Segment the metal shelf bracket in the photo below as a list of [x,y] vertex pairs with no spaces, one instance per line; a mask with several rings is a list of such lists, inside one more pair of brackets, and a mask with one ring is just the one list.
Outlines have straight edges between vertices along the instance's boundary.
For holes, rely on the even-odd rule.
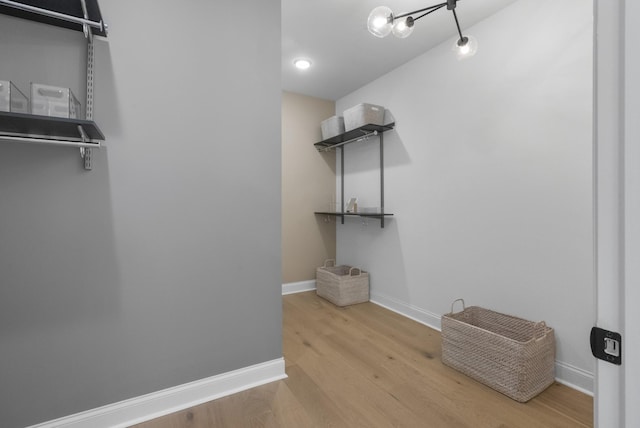
[[[91,32],[85,24],[85,35],[88,34],[87,41],[87,53],[86,76],[86,99],[85,116],[87,120],[93,120],[94,70],[94,52],[93,37]],[[92,148],[86,148],[81,150],[81,155],[84,160],[84,170],[92,170]],[[87,17],[87,13],[85,0],[81,0],[85,17]],[[80,125],[78,127],[84,142],[86,135],[84,131]]]
[[[80,147],[80,155],[84,160],[84,166],[85,170],[92,170],[92,148],[88,147]],[[87,144],[88,137],[82,126],[78,125],[77,127],[83,144]]]

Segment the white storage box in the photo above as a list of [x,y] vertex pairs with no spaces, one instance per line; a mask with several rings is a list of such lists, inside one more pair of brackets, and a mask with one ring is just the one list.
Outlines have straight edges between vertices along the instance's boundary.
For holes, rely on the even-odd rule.
[[80,103],[69,88],[58,87],[35,83],[31,83],[31,113],[35,115],[50,116],[69,118],[81,118],[80,111],[81,107]]
[[362,103],[348,109],[344,111],[345,130],[349,131],[368,124],[379,125],[383,125],[384,123],[385,108],[377,105]]
[[321,126],[322,138],[324,140],[334,137],[341,134],[345,132],[345,128],[344,117],[333,116],[321,122]]
[[28,98],[20,91],[17,88],[11,81],[0,80],[0,111],[23,113],[29,113],[29,107]]

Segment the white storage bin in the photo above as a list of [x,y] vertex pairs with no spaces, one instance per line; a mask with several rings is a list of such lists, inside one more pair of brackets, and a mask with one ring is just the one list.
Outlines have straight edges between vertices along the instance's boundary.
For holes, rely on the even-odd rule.
[[28,98],[20,91],[17,88],[11,81],[0,80],[0,111],[23,113],[29,113],[29,105]]
[[69,118],[80,118],[81,105],[70,89],[66,88],[35,83],[31,83],[31,113],[35,115],[50,116]]
[[345,132],[345,126],[344,117],[333,116],[321,122],[321,126],[322,138],[324,140],[334,137],[341,134]]
[[368,124],[379,125],[384,125],[385,108],[377,105],[362,103],[348,109],[344,111],[345,130],[349,131]]

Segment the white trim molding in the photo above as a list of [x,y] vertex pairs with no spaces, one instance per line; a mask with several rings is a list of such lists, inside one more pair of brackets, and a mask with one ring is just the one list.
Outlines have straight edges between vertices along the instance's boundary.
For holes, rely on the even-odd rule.
[[371,292],[370,297],[371,302],[425,325],[441,332],[441,316],[423,309],[377,292]]
[[316,290],[316,280],[308,280],[306,281],[296,282],[290,283],[286,283],[282,285],[282,295],[292,294],[297,293],[309,291]]
[[[371,302],[441,332],[441,315],[430,312],[426,310],[377,292],[371,292],[370,300]],[[556,381],[569,387],[589,395],[593,396],[594,386],[594,374],[566,363],[557,360],[555,364],[556,374]]]
[[286,378],[284,358],[277,359],[166,389],[54,420],[29,427],[32,428],[123,428],[195,406],[213,400],[268,383]]
[[577,390],[591,396],[594,396],[594,373],[590,372],[560,361],[555,361],[556,381],[569,387]]

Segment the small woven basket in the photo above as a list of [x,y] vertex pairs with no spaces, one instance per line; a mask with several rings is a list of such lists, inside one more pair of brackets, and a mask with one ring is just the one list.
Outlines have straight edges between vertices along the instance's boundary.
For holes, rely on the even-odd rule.
[[316,289],[317,295],[326,299],[338,306],[345,306],[369,301],[369,274],[361,269],[344,265],[339,266],[335,266],[335,260],[325,260],[324,266],[316,269]]
[[[452,303],[451,313],[442,316],[442,362],[447,365],[502,393],[519,402],[526,402],[537,395],[553,383],[555,378],[555,345],[554,330],[546,326],[544,321],[537,323],[474,306],[466,309],[461,298]],[[453,309],[456,301],[461,301],[464,309],[454,314]]]

